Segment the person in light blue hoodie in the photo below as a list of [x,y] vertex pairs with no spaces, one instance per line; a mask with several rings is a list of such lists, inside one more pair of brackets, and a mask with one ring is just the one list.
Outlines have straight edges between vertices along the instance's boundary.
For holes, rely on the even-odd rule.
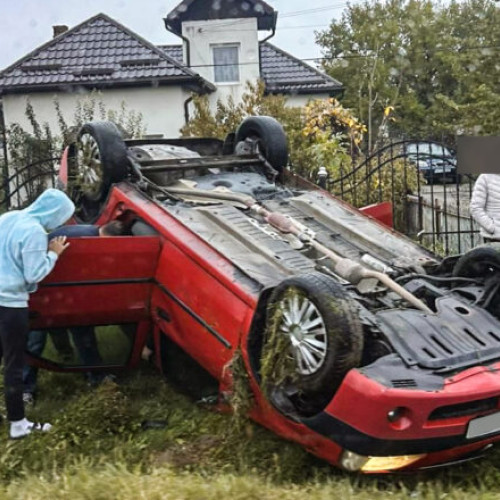
[[53,269],[58,258],[69,245],[64,236],[54,238],[49,243],[47,232],[56,229],[70,219],[75,209],[73,202],[61,191],[54,189],[47,189],[26,209],[8,212],[0,217],[0,361],[4,360],[4,386],[7,417],[10,422],[9,436],[13,439],[25,437],[34,430],[50,430],[50,424],[36,424],[25,419],[23,397],[23,380],[24,352],[29,325],[28,316],[28,296],[35,291],[38,283],[44,279]]

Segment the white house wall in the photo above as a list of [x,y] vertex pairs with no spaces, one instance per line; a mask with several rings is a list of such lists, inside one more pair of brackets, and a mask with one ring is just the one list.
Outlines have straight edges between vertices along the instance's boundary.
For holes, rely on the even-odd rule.
[[[257,18],[222,19],[214,21],[187,21],[182,23],[182,33],[189,41],[191,69],[217,86],[217,90],[210,95],[210,102],[213,110],[218,99],[225,101],[230,95],[236,103],[240,102],[242,94],[244,93],[247,81],[254,83],[260,78],[259,61],[259,48],[257,24]],[[239,83],[227,83],[215,82],[212,49],[213,45],[223,45],[226,44],[239,44]],[[185,53],[183,60],[187,60]],[[183,49],[186,50],[186,43]]]
[[[102,99],[107,110],[115,110],[119,112],[123,101],[127,110],[142,113],[147,134],[162,134],[166,137],[179,137],[179,131],[184,123],[184,101],[189,97],[189,93],[184,92],[179,86],[167,86],[163,87],[133,88],[120,88],[101,91]],[[59,129],[54,104],[55,93],[49,92],[45,93],[29,93],[29,99],[34,109],[37,120],[42,124],[46,121],[55,135],[59,134]],[[30,130],[30,125],[25,113],[28,95],[22,94],[16,94],[3,96],[3,106],[6,125],[17,123],[27,130]],[[68,124],[72,123],[78,99],[85,98],[88,92],[70,94],[64,93],[57,94],[63,116]],[[100,119],[97,109],[96,119]]]
[[323,99],[328,99],[330,95],[326,94],[294,94],[286,96],[287,100],[287,107],[301,107],[307,104],[310,100]]

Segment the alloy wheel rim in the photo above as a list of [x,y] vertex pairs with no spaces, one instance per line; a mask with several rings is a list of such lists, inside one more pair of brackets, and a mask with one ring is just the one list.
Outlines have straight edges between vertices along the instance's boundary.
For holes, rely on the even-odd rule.
[[88,134],[83,134],[79,139],[77,151],[78,171],[78,181],[81,191],[90,196],[95,196],[99,194],[102,184],[102,178],[103,174],[102,163],[98,143],[92,135]]
[[309,298],[294,294],[293,296],[284,298],[280,303],[282,315],[279,327],[279,332],[285,335],[289,338],[298,373],[302,375],[311,375],[317,372],[325,362],[328,346],[327,336],[325,324],[321,314],[316,306]]

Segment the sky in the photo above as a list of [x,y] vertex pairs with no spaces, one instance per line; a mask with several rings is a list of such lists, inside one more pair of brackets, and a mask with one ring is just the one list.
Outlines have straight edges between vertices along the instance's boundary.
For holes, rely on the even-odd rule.
[[[154,44],[171,44],[180,43],[181,39],[165,30],[163,19],[181,0],[0,0],[0,70],[5,68],[52,38],[52,26],[60,24],[72,27],[99,13],[105,13]],[[267,0],[268,4],[278,11],[278,20],[276,36],[270,41],[280,48],[302,59],[321,57],[321,51],[315,43],[314,31],[327,28],[332,18],[340,16],[347,2],[338,0]]]

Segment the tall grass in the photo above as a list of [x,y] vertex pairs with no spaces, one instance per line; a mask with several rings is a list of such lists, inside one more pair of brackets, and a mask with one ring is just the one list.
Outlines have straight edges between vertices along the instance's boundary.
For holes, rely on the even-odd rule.
[[[298,499],[302,500],[331,499],[487,499],[500,498],[500,476],[497,465],[500,454],[493,451],[486,459],[426,474],[371,477],[348,474],[332,467],[305,452],[301,447],[284,441],[250,421],[241,426],[241,420],[234,424],[231,415],[217,413],[202,404],[196,403],[172,388],[151,368],[145,367],[120,379],[119,384],[107,383],[95,390],[89,389],[80,376],[41,372],[40,402],[28,416],[50,420],[55,426],[52,433],[31,436],[21,441],[7,441],[7,427],[3,424],[0,439],[0,499],[7,499],[168,499]],[[146,421],[167,422],[165,427],[149,428]]]

